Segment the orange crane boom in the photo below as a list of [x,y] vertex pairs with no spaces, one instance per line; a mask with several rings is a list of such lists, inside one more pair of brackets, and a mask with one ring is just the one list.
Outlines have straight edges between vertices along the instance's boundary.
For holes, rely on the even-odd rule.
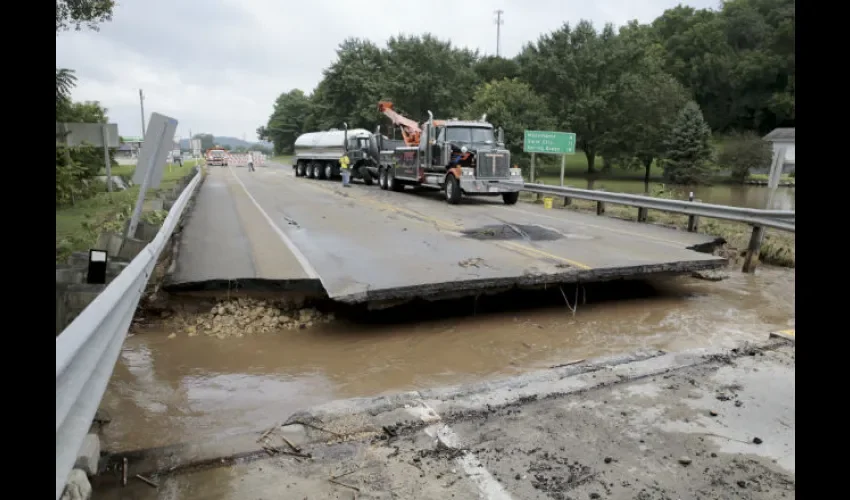
[[382,113],[386,116],[391,119],[393,124],[400,127],[404,141],[407,146],[418,146],[420,141],[421,129],[418,123],[400,114],[393,109],[393,103],[389,101],[380,101],[378,104],[378,111]]

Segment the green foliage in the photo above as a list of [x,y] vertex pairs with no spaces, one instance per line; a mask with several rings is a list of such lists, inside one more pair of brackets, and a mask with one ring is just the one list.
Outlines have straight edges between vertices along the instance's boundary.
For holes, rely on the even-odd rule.
[[311,101],[301,90],[296,89],[279,96],[275,103],[274,109],[268,123],[263,132],[268,139],[273,142],[275,154],[291,153],[293,151],[295,139],[306,131],[305,124],[311,111]]
[[666,11],[652,23],[657,38],[664,48],[665,69],[691,90],[704,111],[709,123],[714,130],[741,129],[758,130],[764,134],[778,126],[793,126],[795,118],[795,0],[727,0],[718,11],[699,10],[681,5]]
[[724,141],[718,156],[719,167],[730,169],[732,179],[739,182],[744,182],[748,177],[751,170],[755,170],[768,168],[772,162],[773,152],[771,144],[752,132],[736,134]]
[[473,68],[481,83],[487,83],[495,80],[500,81],[504,79],[512,79],[518,77],[520,73],[520,68],[518,64],[515,60],[496,56],[487,56],[482,58],[474,64]]
[[56,98],[57,112],[61,104],[62,105],[68,103],[70,100],[71,91],[76,84],[76,77],[73,70],[56,68]]
[[69,123],[108,123],[107,113],[107,109],[102,107],[98,101],[76,102],[64,101],[57,104],[57,113],[56,120],[60,122]]
[[201,142],[201,148],[202,152],[203,152],[211,148],[215,147],[215,139],[213,135],[205,133],[202,133],[193,135],[193,139],[200,140]]
[[682,184],[697,184],[705,181],[711,172],[714,151],[711,142],[711,131],[703,116],[698,104],[692,101],[687,103],[678,115],[664,141],[664,158],[663,163],[664,175],[670,182]]
[[103,22],[111,20],[113,9],[115,5],[115,0],[56,0],[56,33],[73,28],[78,31],[84,26],[96,31],[98,28],[97,24]]
[[529,85],[515,78],[490,82],[478,87],[467,110],[466,116],[477,118],[486,112],[488,121],[494,125],[504,129],[506,146],[511,152],[515,162],[524,164],[528,161],[518,162],[523,150],[524,131],[528,129],[541,130],[550,130],[555,128],[555,121],[549,114],[546,100],[535,93]]

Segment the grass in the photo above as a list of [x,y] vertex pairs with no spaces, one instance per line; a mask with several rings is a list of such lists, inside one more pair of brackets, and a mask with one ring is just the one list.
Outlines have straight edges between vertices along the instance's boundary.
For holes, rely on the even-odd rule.
[[[123,191],[105,192],[105,186],[103,191],[90,198],[78,201],[74,206],[56,207],[56,263],[64,262],[72,252],[89,250],[95,243],[100,232],[122,231],[127,219],[131,216],[139,191],[139,186],[133,186]],[[160,187],[155,190],[149,190],[146,195],[146,201],[155,199],[158,192],[173,188],[183,177],[187,176],[195,165],[196,161],[189,161],[180,166],[165,167]],[[152,222],[164,219],[165,211],[153,211],[150,203],[145,203],[143,218]],[[113,167],[113,175],[119,175],[127,179],[131,178],[135,169],[134,165]]]
[[[750,174],[747,180],[755,181],[768,182],[769,178],[769,174]],[[782,174],[780,178],[780,183],[795,183],[795,177],[793,177],[789,174]]]
[[278,156],[274,156],[270,158],[271,161],[288,165],[290,165],[293,157],[292,155],[282,155]]
[[[752,228],[748,225],[729,221],[705,218],[700,218],[699,232],[723,238],[727,243],[727,253],[729,257],[735,260],[744,255],[748,246]],[[795,268],[795,234],[771,229],[767,229],[760,253],[759,258],[761,262],[778,266]],[[682,229],[687,227],[688,217],[684,215],[650,210],[646,222]],[[606,215],[628,220],[636,220],[638,209],[634,207],[606,204]],[[572,200],[571,206],[565,207],[556,200],[553,206],[557,209],[567,209],[595,213],[597,203],[583,200]],[[521,197],[524,201],[535,202],[536,195],[529,193],[522,193]]]

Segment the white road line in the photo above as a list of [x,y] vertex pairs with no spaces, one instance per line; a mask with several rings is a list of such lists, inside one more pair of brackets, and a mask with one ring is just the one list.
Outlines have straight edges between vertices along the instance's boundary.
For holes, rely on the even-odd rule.
[[[504,488],[484,467],[474,454],[465,449],[459,457],[455,458],[455,462],[475,484],[480,493],[479,497],[488,500],[512,500],[511,496]],[[419,402],[421,406],[413,406],[406,409],[410,414],[426,423],[432,424],[425,428],[425,432],[448,448],[461,449],[461,441],[458,435],[446,424],[442,422],[440,416],[423,402]]]
[[319,275],[303,254],[285,233],[275,224],[273,220],[250,193],[247,188],[230,166],[227,167],[252,202],[279,237],[293,254],[310,279],[319,279]]

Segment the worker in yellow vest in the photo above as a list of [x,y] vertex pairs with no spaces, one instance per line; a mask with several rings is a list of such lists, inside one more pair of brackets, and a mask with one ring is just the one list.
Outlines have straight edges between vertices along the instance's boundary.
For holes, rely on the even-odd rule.
[[339,161],[341,169],[342,183],[343,187],[350,187],[349,183],[350,179],[350,160],[347,153],[341,157]]

